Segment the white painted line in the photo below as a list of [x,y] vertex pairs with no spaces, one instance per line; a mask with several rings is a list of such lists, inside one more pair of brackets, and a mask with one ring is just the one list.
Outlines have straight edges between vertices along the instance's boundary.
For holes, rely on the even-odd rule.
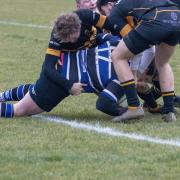
[[153,143],[167,145],[173,146],[180,147],[180,140],[178,139],[162,139],[155,137],[148,136],[141,134],[129,133],[125,133],[112,128],[107,127],[103,127],[98,124],[97,125],[93,125],[88,123],[83,123],[72,120],[71,121],[63,119],[58,117],[41,115],[35,115],[37,116],[32,116],[43,120],[53,122],[70,126],[70,127],[84,130],[88,131],[92,131],[96,132],[100,134],[104,134],[116,137],[123,137],[140,141],[150,142]]
[[36,28],[47,29],[51,29],[52,27],[51,26],[43,25],[29,24],[16,22],[10,21],[0,21],[0,24],[3,25],[7,25],[18,26],[25,27]]

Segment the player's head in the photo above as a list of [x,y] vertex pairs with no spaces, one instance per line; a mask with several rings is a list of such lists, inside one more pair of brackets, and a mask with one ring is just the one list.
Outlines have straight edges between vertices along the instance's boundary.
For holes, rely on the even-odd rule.
[[115,4],[117,1],[118,0],[97,0],[97,7],[100,13],[107,16],[109,15],[111,10],[112,10],[112,8]]
[[76,0],[76,3],[77,9],[89,9],[93,11],[96,11],[96,1],[98,0]]
[[63,42],[68,43],[66,42],[70,42],[73,43],[77,41],[80,35],[81,29],[81,21],[76,13],[61,13],[56,20],[54,24],[54,30],[55,36]]

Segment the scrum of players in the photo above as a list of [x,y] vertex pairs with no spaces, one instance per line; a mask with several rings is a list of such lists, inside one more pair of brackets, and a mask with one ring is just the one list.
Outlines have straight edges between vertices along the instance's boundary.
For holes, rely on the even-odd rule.
[[[61,13],[54,22],[54,26],[52,31],[41,72],[39,77],[35,83],[20,85],[16,87],[0,93],[0,117],[9,118],[27,116],[50,111],[69,95],[78,95],[82,93],[93,93],[97,94],[96,108],[101,111],[114,117],[112,122],[127,122],[144,117],[144,111],[145,107],[150,113],[161,113],[165,122],[171,122],[176,121],[176,112],[175,107],[180,107],[180,97],[174,94],[174,77],[173,72],[169,63],[171,57],[175,50],[176,45],[180,42],[180,4],[178,0],[96,0],[76,0],[77,10],[69,13]],[[125,95],[128,107],[122,107],[120,103]],[[156,100],[161,97],[163,98],[163,105],[159,105]],[[140,98],[145,102],[141,106]],[[14,104],[7,101],[18,101]]]

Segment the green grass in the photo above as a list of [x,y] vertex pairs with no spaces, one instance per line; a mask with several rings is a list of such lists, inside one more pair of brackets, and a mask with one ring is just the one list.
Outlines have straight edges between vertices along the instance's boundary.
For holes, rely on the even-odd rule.
[[167,179],[171,178],[174,179],[179,177],[179,170],[180,166],[179,161],[180,156],[178,148],[175,148],[139,142],[135,142],[131,140],[112,138],[108,136],[103,136],[93,133],[76,130],[54,124],[55,123],[43,123],[40,121],[32,121],[30,117],[25,120],[19,120],[17,125],[17,122],[12,123],[8,122],[1,124],[0,135],[1,144],[4,144],[1,146],[0,161],[0,173],[3,179],[10,177],[14,179],[61,179],[117,179],[127,177],[127,179],[143,179],[147,177],[150,179]]
[[[94,132],[88,132],[63,125],[38,120],[30,116],[25,118],[15,118],[13,121],[5,119],[0,119],[0,179],[15,179],[19,180],[30,179],[58,179],[62,180],[77,179],[98,179],[107,180],[111,179],[115,180],[124,179],[180,179],[180,148],[166,145],[159,145],[151,143],[132,140],[125,138],[112,137],[107,135],[101,135]],[[35,82],[39,75],[50,33],[50,29],[44,29],[20,27],[0,24],[0,91],[13,87],[21,83]],[[167,123],[163,122],[160,116],[147,113],[144,119],[135,123],[125,124],[115,124],[110,121],[112,117],[103,114],[95,109],[96,95],[83,94],[77,97],[69,97],[48,114],[62,117],[66,119],[75,119],[81,122],[95,124],[99,122],[101,126],[114,128],[120,131],[135,133],[166,139],[180,139],[180,118],[174,123]],[[9,21],[32,24],[43,25],[50,25],[60,11],[68,11],[74,9],[74,0],[12,0],[8,0],[4,1],[0,0],[1,4],[0,9],[0,21]],[[180,95],[180,66],[179,62],[180,52],[180,47],[178,47],[172,61],[172,65],[175,73],[176,83],[176,90]]]

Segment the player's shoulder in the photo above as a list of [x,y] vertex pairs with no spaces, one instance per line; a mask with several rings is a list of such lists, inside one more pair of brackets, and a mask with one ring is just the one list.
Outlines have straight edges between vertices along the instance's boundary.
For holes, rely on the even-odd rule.
[[93,13],[91,10],[87,9],[79,9],[73,12],[75,13],[81,18],[85,17],[86,16],[92,15]]
[[89,23],[89,25],[93,23],[94,20],[97,15],[92,11],[88,9],[78,9],[80,10],[76,10],[75,12],[79,17],[83,24],[84,23]]

